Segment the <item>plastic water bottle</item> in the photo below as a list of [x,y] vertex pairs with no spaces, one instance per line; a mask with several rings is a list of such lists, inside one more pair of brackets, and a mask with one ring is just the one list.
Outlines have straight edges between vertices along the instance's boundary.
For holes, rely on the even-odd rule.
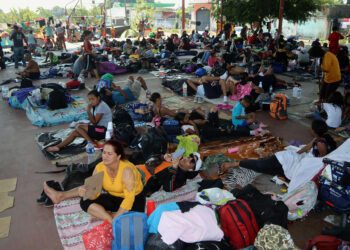
[[269,94],[271,95],[273,91],[273,89],[272,85],[270,85],[269,90]]
[[105,141],[109,141],[111,139],[111,135],[110,131],[107,130],[105,136]]
[[299,86],[297,92],[297,99],[300,99],[301,98],[302,90]]
[[8,97],[9,92],[9,88],[7,86],[3,86],[2,89],[2,97],[3,99],[7,99]]
[[259,88],[263,88],[263,85],[261,80],[259,83]]
[[298,92],[298,87],[296,84],[293,88],[293,97],[296,98],[297,98]]
[[95,161],[95,150],[93,144],[90,142],[89,141],[86,147],[86,151],[88,158],[88,164],[90,164]]
[[187,97],[187,86],[186,82],[184,82],[182,88],[183,93],[183,97]]

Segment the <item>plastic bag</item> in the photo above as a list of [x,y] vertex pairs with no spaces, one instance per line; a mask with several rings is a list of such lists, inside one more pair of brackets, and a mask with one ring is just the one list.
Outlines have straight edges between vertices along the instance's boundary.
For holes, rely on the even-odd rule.
[[113,238],[113,232],[112,227],[106,219],[103,223],[94,227],[91,231],[85,232],[83,235],[83,239],[84,245],[87,250],[109,250],[111,249],[111,245]]

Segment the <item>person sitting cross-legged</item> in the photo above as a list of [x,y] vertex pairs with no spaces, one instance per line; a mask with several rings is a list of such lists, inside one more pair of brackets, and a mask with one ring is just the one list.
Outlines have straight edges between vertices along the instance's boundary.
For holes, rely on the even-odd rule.
[[[99,219],[106,220],[111,224],[115,218],[129,211],[144,212],[145,204],[146,200],[140,173],[134,165],[126,159],[122,145],[118,142],[114,140],[110,140],[105,143],[102,154],[102,162],[97,165],[93,173],[93,175],[104,172],[103,180],[102,184],[103,192],[92,199],[81,199],[80,204],[81,208],[86,212]],[[68,191],[61,192],[49,187],[45,181],[44,186],[44,191],[54,204],[57,204],[66,199],[77,197],[85,197],[87,189],[81,186]]]

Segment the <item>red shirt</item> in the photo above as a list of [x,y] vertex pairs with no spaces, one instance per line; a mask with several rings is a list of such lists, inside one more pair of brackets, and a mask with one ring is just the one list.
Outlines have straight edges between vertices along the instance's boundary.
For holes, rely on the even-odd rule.
[[336,55],[339,51],[340,47],[339,46],[339,41],[340,39],[344,39],[343,35],[342,35],[336,31],[334,32],[330,34],[328,39],[329,41],[329,51]]
[[87,49],[85,46],[86,43],[84,41],[83,49],[84,47],[84,53],[87,54],[91,54],[92,50],[92,43],[91,45],[90,41],[87,41]]

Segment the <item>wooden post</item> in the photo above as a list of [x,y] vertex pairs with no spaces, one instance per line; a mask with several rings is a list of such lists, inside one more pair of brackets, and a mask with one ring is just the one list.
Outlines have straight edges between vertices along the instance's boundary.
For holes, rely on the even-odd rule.
[[220,23],[221,21],[220,25],[221,29],[220,27],[221,31],[223,31],[223,0],[221,0],[221,18]]
[[278,32],[280,36],[282,33],[282,26],[283,20],[284,10],[285,0],[280,0],[280,4],[279,17],[279,21]]
[[182,30],[186,29],[185,28],[185,0],[182,0]]

